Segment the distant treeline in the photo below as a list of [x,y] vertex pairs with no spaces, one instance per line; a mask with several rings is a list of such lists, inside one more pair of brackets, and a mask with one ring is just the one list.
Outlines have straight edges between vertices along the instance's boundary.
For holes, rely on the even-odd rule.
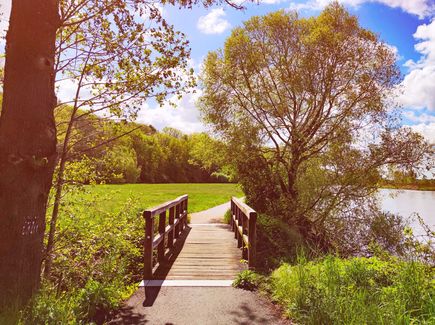
[[[70,140],[66,178],[74,182],[85,183],[173,183],[196,182],[225,182],[234,181],[232,169],[226,162],[226,148],[223,143],[204,133],[196,133],[187,135],[174,128],[166,128],[159,132],[153,126],[123,121],[115,121],[88,114],[74,123],[74,139]],[[68,116],[69,108],[57,110],[59,146],[58,152],[62,151],[63,138],[67,126]]]
[[435,190],[435,179],[431,178],[417,178],[417,175],[412,171],[399,171],[397,170],[390,173],[392,177],[388,178],[383,178],[379,184],[380,187],[389,188],[407,189],[416,190]]

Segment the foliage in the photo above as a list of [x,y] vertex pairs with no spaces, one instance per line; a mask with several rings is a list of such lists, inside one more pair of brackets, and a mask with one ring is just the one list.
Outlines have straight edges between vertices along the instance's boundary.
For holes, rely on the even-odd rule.
[[414,170],[406,171],[397,170],[397,169],[395,170],[390,170],[388,176],[380,180],[379,185],[380,187],[395,188],[402,188],[416,190],[435,190],[435,180],[431,178],[426,178],[424,174],[422,178],[418,178]]
[[[227,182],[234,177],[225,154],[227,149],[224,143],[211,137],[204,133],[196,133],[187,135],[176,129],[166,130],[158,132],[151,126],[134,123],[126,123],[110,121],[106,121],[92,114],[82,118],[82,123],[75,123],[74,131],[78,138],[84,139],[77,143],[73,141],[75,149],[69,152],[69,157],[65,164],[65,169],[63,178],[64,184],[113,183],[162,183],[185,182]],[[55,114],[57,122],[61,127],[68,120],[71,109],[65,106]],[[200,152],[204,149],[206,151],[202,157]],[[60,134],[66,131],[60,127]],[[104,144],[95,147],[95,143]],[[54,181],[57,182],[58,172]],[[88,119],[93,121],[88,123]]]
[[231,222],[232,214],[231,209],[229,209],[225,212],[224,217],[224,223],[226,224],[230,224]]
[[356,17],[349,14],[337,1],[324,8],[318,17],[300,18],[297,13],[280,11],[260,17],[253,17],[242,26],[234,29],[223,49],[209,53],[204,63],[202,82],[204,90],[200,103],[205,118],[229,145],[237,170],[237,175],[250,205],[259,212],[282,220],[291,228],[296,227],[313,250],[339,251],[343,254],[352,254],[340,245],[357,233],[361,234],[381,213],[373,197],[382,170],[388,166],[417,167],[430,155],[431,149],[421,136],[401,126],[397,119],[399,112],[392,103],[395,87],[400,80],[395,55],[375,34],[361,27]]
[[255,272],[250,270],[243,270],[243,271],[239,273],[233,283],[233,287],[240,288],[246,290],[252,291],[257,289],[262,281],[262,276]]
[[106,151],[103,157],[99,160],[97,169],[102,181],[109,183],[120,183],[124,182],[129,183],[134,183],[138,180],[140,173],[140,167],[137,166],[137,160],[135,151],[127,146],[115,145]]
[[377,258],[362,258],[342,259],[330,256],[317,261],[308,262],[303,258],[299,258],[299,264],[292,266],[286,263],[272,273],[271,279],[272,297],[286,308],[287,315],[297,322],[303,324],[385,324],[424,323],[429,324],[435,322],[435,285],[434,278],[435,274],[433,268],[417,262],[405,262],[392,258],[383,261]]
[[220,177],[228,181],[236,181],[236,176],[235,171],[231,163],[230,154],[227,147],[223,142],[213,138],[205,133],[196,133],[198,134],[193,134],[189,137],[190,149],[190,162],[194,165],[199,166],[204,170],[215,176]]
[[73,325],[78,324],[80,319],[83,315],[76,313],[77,303],[77,298],[72,295],[63,294],[58,296],[54,292],[50,292],[47,288],[43,288],[33,298],[28,307],[24,310],[19,324],[62,324]]
[[257,264],[258,269],[265,272],[269,272],[280,265],[283,262],[294,262],[297,252],[306,249],[304,239],[297,228],[288,226],[285,222],[277,218],[272,218],[263,214],[259,214],[257,218]]

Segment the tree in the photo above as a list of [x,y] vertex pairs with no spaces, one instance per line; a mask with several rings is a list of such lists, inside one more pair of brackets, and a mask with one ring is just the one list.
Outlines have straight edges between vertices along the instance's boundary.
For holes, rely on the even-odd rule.
[[[75,86],[75,94],[70,101],[59,103],[59,108],[64,109],[67,105],[71,105],[70,116],[65,120],[60,121],[61,137],[61,146],[59,150],[59,166],[56,173],[54,188],[54,198],[44,264],[44,276],[50,277],[54,239],[65,177],[64,173],[67,163],[85,150],[88,154],[94,148],[100,149],[115,139],[119,139],[123,134],[118,134],[111,139],[107,137],[101,124],[105,120],[116,118],[126,121],[135,118],[137,111],[146,99],[155,98],[161,105],[169,94],[181,95],[182,91],[194,85],[193,71],[187,66],[189,52],[184,35],[175,31],[161,16],[158,8],[151,4],[142,3],[138,10],[148,17],[150,27],[145,27],[143,17],[135,18],[137,2],[130,4],[122,2],[111,5],[110,11],[102,10],[95,12],[93,1],[87,1],[83,6],[69,12],[70,21],[81,21],[72,25],[66,24],[59,29],[57,40],[55,69],[58,83],[68,82]],[[92,132],[77,132],[77,124],[82,128],[85,123],[96,123],[101,125],[93,128]],[[115,158],[112,151],[106,154],[106,164],[101,164],[109,169]],[[90,114],[99,114],[99,118],[87,119]],[[119,164],[133,161],[126,159],[118,160]],[[131,133],[135,129],[126,129],[125,134]],[[66,4],[62,3],[61,8],[67,9]],[[124,150],[130,157],[132,151]],[[117,148],[117,153],[122,152],[122,148]],[[121,170],[118,165],[115,170]]]
[[[153,4],[143,0],[104,0],[100,1],[84,0],[55,0],[51,1],[39,0],[13,0],[10,20],[6,43],[6,56],[4,82],[4,98],[0,120],[0,210],[2,214],[0,257],[0,306],[25,303],[38,286],[45,222],[45,214],[48,194],[51,186],[56,157],[56,131],[53,113],[56,102],[54,91],[55,74],[54,69],[56,46],[56,33],[60,27],[72,27],[71,36],[80,39],[80,35],[74,31],[74,27],[103,13],[109,15],[118,10],[123,13],[134,12],[147,15],[145,9]],[[184,7],[189,7],[200,2],[189,0],[183,0],[179,2],[169,1]],[[73,14],[87,7],[87,15],[84,17]],[[116,24],[119,17],[111,15],[110,24]],[[105,27],[106,22],[96,20],[96,27]],[[207,0],[202,3],[206,6],[211,5],[214,1]],[[102,36],[111,37],[110,33]]]
[[394,53],[371,32],[360,27],[356,18],[335,2],[327,7],[317,18],[299,18],[297,13],[280,11],[261,17],[253,17],[241,27],[234,29],[222,50],[209,53],[205,61],[202,79],[204,90],[201,105],[205,118],[232,144],[233,156],[238,165],[239,178],[250,203],[261,212],[280,217],[289,225],[296,225],[307,240],[323,248],[331,246],[344,228],[355,224],[356,217],[373,212],[370,196],[376,189],[380,169],[387,165],[415,165],[421,162],[428,148],[422,137],[399,125],[396,118],[397,112],[391,105],[394,87],[401,80]]
[[56,32],[61,23],[56,1],[33,0],[13,1],[7,38],[2,111],[0,119],[0,206],[2,226],[0,232],[0,306],[20,304],[28,299],[38,284],[45,224],[45,209],[56,158],[56,131],[53,116],[53,109],[56,103],[54,92],[54,61]]
[[222,142],[213,138],[206,133],[197,133],[189,136],[189,147],[190,163],[201,168],[203,170],[212,175],[214,175],[226,180],[235,181],[235,176],[231,162],[230,154],[227,149],[227,146]]

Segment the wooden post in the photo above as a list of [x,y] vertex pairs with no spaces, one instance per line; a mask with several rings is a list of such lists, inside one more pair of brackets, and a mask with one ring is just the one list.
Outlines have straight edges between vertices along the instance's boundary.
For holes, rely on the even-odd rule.
[[157,250],[158,255],[158,259],[159,263],[163,261],[164,261],[165,253],[165,236],[166,218],[166,211],[159,214],[159,233],[163,238],[159,245],[158,246],[158,252]]
[[230,225],[233,232],[234,230],[234,224],[233,220],[234,212],[234,205],[233,198],[231,198],[231,212]]
[[188,197],[186,197],[185,202],[185,225],[187,228],[188,222]]
[[239,230],[241,228],[237,227],[237,232],[238,248],[242,248],[243,246],[243,220],[244,216],[243,212],[239,209],[238,210],[238,223],[242,228],[242,235]]
[[[175,230],[174,227],[168,234],[168,248],[172,248],[173,246]],[[169,211],[169,225],[172,226],[173,226],[174,223],[175,211],[174,207],[171,207]]]
[[[175,216],[177,220],[177,221],[180,221],[180,204],[177,204],[175,207]],[[178,222],[176,226],[175,229],[175,238],[178,238],[180,234],[180,222],[179,222]]]
[[179,227],[180,233],[184,230],[184,201],[182,201],[179,203],[180,209],[180,229]]
[[256,264],[256,227],[257,213],[255,212],[250,212],[249,218],[248,235],[249,241],[248,260],[248,264],[249,268],[254,268]]
[[[248,244],[245,243],[243,236],[247,231],[248,222],[247,218],[248,217],[243,214],[242,217],[242,237],[241,235],[242,243],[242,257],[244,260],[248,260]],[[248,243],[250,242],[249,236],[248,238]]]
[[234,226],[234,230],[235,228],[234,235],[235,239],[239,238],[238,237],[238,232],[237,225],[239,212],[239,208],[236,206],[235,205],[235,210],[234,219],[235,217]]
[[144,211],[145,225],[145,230],[144,253],[144,272],[143,276],[144,280],[152,279],[153,263],[153,250],[154,228],[154,221],[150,211]]

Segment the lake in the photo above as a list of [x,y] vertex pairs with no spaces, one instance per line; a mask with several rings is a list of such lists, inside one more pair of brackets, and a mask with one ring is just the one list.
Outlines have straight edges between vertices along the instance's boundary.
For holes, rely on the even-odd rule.
[[[414,213],[418,213],[422,218],[426,224],[430,226],[432,230],[435,230],[435,191],[402,190],[384,189],[379,190],[381,205],[384,210],[392,213],[399,214],[402,216],[407,217]],[[410,225],[413,227],[415,235],[421,235],[423,232],[418,222],[414,222]]]

